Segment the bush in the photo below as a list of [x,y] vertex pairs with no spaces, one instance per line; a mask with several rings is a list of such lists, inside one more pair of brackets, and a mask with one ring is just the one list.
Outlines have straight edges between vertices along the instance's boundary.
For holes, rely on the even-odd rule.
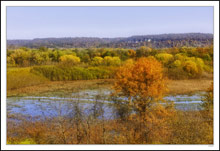
[[14,58],[13,58],[9,56],[7,58],[7,66],[15,66],[15,62]]
[[169,79],[174,79],[178,80],[183,79],[188,79],[188,75],[186,71],[183,70],[182,66],[179,67],[171,68],[165,72],[168,72],[166,74],[168,75]]
[[180,60],[176,60],[173,62],[173,66],[176,67],[180,67],[182,63],[181,62]]
[[105,57],[104,58],[103,63],[105,64],[103,65],[110,66],[119,66],[121,63],[121,61],[119,57],[113,57],[107,56]]
[[101,57],[94,57],[92,60],[91,64],[95,66],[98,66],[103,64],[103,58]]
[[199,70],[196,63],[192,61],[186,61],[183,67],[184,71],[186,71],[187,72],[189,77],[194,78],[196,78],[198,76],[199,72]]
[[183,61],[187,58],[186,54],[182,53],[179,53],[177,54],[173,57],[177,60],[179,60]]
[[139,57],[145,57],[149,56],[152,51],[152,48],[144,46],[141,47],[136,50],[136,56]]
[[172,54],[164,53],[160,53],[155,56],[157,60],[161,61],[164,65],[166,65],[170,63],[172,61],[173,61],[174,58]]
[[60,63],[64,66],[72,66],[77,64],[80,63],[80,58],[76,56],[72,55],[63,55],[65,56],[61,56],[59,60],[60,60]]

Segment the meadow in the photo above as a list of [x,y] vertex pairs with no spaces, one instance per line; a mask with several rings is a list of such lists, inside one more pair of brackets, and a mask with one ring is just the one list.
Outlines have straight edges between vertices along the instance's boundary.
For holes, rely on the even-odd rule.
[[[135,49],[115,48],[77,48],[61,49],[41,47],[38,49],[32,49],[24,47],[7,50],[7,95],[8,99],[7,107],[8,111],[7,116],[7,143],[10,144],[213,144],[213,47],[184,47],[160,48],[156,49],[144,46]],[[182,109],[177,108],[178,101],[171,101],[164,99],[167,95],[174,97],[179,95],[188,98],[185,100],[189,105],[191,100],[186,100],[191,96],[197,95],[198,92],[201,98],[198,105],[200,109]],[[36,116],[31,115],[28,111],[19,110],[19,106],[24,106],[36,108],[35,102],[37,103],[39,112]],[[90,92],[80,95],[80,92],[95,90],[95,92]],[[48,116],[49,111],[53,111],[54,116]],[[56,99],[57,103],[50,98]],[[33,103],[28,105],[28,101]]]

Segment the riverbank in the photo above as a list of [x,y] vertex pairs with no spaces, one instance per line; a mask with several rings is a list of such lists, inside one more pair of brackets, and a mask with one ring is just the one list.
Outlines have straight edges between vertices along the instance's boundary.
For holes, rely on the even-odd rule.
[[176,95],[181,94],[191,94],[201,91],[207,91],[207,90],[210,86],[213,80],[214,79],[195,79],[191,80],[168,80],[168,87],[169,91],[168,94]]
[[[67,81],[49,81],[43,84],[35,85],[7,91],[7,96],[23,96],[38,95],[36,96],[43,95],[49,95],[60,94],[64,95],[69,93],[76,92],[87,89],[109,89],[113,86],[114,80],[115,79],[101,79],[97,80],[87,80]],[[183,80],[168,80],[167,82],[167,86],[169,90],[169,92],[167,92],[167,95],[190,94],[195,93],[201,91],[206,91],[207,89],[210,85],[213,80],[212,78],[201,78],[203,79]]]

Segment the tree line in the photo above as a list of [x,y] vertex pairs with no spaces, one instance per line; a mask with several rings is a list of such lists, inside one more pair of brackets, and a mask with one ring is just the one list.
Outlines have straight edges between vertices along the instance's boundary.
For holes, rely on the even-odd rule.
[[204,47],[209,46],[213,44],[213,34],[193,33],[187,33],[183,34],[171,34],[151,35],[133,36],[125,38],[108,38],[78,37],[74,38],[70,37],[62,38],[39,38],[31,40],[7,40],[7,44],[8,48],[16,48],[21,47],[38,48],[44,46],[50,48],[87,48],[91,47],[98,48],[130,48],[134,49],[138,47],[145,46],[151,47],[154,48],[162,48],[181,47],[185,46],[190,47]]
[[[108,73],[110,74],[101,77],[112,77],[111,75],[119,67],[127,62],[134,63],[138,58],[145,57],[155,58],[163,64],[164,68],[164,72],[169,78],[174,79],[181,79],[200,78],[204,72],[213,73],[213,47],[195,47],[197,48],[190,47],[154,49],[149,47],[142,46],[142,47],[135,49],[137,50],[132,49],[110,48],[92,48],[84,49],[80,48],[64,49],[49,49],[45,47],[41,47],[40,49],[32,49],[24,47],[7,51],[7,65],[13,67],[28,67],[35,66],[34,70],[42,72],[44,76],[48,77],[44,71],[51,72],[54,76],[62,70],[63,71],[59,73],[63,73],[69,68],[74,70],[86,72],[98,70],[101,73]],[[75,78],[66,78],[69,79],[77,79]],[[69,76],[72,76],[69,71]],[[61,79],[67,79],[65,78],[58,78]]]

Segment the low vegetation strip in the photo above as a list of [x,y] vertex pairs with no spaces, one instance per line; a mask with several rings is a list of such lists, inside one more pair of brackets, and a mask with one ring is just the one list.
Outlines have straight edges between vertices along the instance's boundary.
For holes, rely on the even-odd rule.
[[[94,80],[90,80],[64,81],[51,81],[37,85],[34,85],[25,87],[21,87],[17,89],[11,89],[7,90],[7,96],[14,96],[35,95],[43,95],[43,94],[47,95],[51,95],[54,93],[58,93],[56,94],[63,93],[69,93],[87,89],[104,89],[112,87],[112,83],[113,84],[115,80],[113,79],[98,79]],[[200,91],[205,91],[207,90],[207,86],[209,86],[213,80],[211,79],[199,79],[201,80],[195,79],[191,80],[169,80],[167,85],[169,90],[167,93],[172,95],[194,93]]]
[[202,79],[180,80],[169,80],[168,83],[169,94],[190,94],[200,91],[206,91],[208,86],[210,86],[213,80],[212,78],[205,78],[207,79]]
[[66,67],[48,66],[41,66],[37,67],[33,67],[33,70],[32,68],[31,73],[39,74],[42,75],[52,81],[56,81],[75,80],[84,80],[101,79],[108,79],[113,78],[115,70],[117,70],[110,67],[90,67],[86,68],[80,67]]
[[48,79],[43,76],[37,75],[30,72],[30,69],[32,68],[9,68],[7,72],[7,90],[11,90],[20,88],[30,86],[41,84],[46,82],[49,81]]

